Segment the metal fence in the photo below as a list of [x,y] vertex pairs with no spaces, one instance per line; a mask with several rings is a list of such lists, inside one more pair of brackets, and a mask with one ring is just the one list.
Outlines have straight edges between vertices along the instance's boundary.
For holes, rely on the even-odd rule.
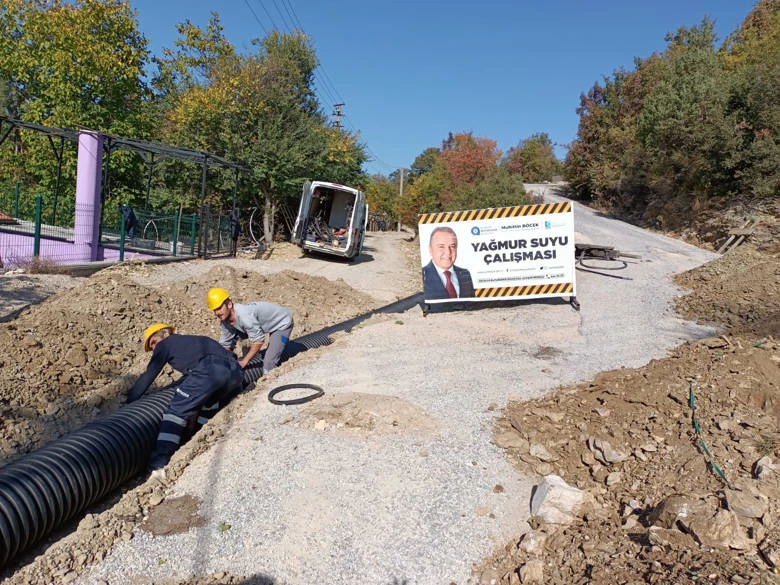
[[[271,224],[275,227],[272,237],[267,239],[264,231],[263,208],[248,208],[229,211],[216,211],[205,205],[199,213],[184,213],[181,209],[163,212],[131,209],[117,203],[104,203],[102,208],[78,208],[70,197],[34,194],[20,190],[18,183],[11,192],[0,190],[0,268],[25,268],[37,265],[66,265],[87,263],[93,261],[119,261],[159,256],[198,256],[206,258],[235,255],[238,249],[256,248],[263,250],[269,241],[288,241],[295,219],[295,209],[281,206],[273,206]],[[368,231],[384,231],[392,227],[384,214],[369,213]]]
[[100,244],[105,249],[119,250],[118,259],[123,261],[127,254],[159,256],[193,256],[198,254],[197,234],[198,230],[198,218],[196,214],[186,214],[179,211],[157,213],[141,210],[136,211],[131,209],[131,215],[123,216],[118,205],[105,210],[101,224],[101,235]]
[[122,215],[120,205],[93,206],[75,203],[62,198],[58,210],[54,210],[54,197],[19,192],[18,186],[11,195],[0,193],[0,268],[8,269],[80,264],[96,261],[122,261],[128,258],[143,258],[159,256],[193,256],[199,254],[198,239],[199,219],[196,214],[184,214],[179,211],[156,213],[145,211],[133,211],[132,222]]

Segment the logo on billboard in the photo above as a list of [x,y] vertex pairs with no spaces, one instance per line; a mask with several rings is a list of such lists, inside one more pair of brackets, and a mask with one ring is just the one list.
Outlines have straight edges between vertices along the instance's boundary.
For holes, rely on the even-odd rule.
[[480,228],[477,226],[473,226],[471,229],[471,234],[475,236],[481,235],[480,234]]

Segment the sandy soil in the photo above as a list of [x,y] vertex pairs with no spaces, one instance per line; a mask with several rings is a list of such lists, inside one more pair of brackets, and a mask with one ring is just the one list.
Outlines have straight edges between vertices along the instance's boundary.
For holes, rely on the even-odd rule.
[[[712,263],[681,276],[680,283],[693,291],[679,302],[679,311],[687,317],[726,326],[723,336],[684,345],[667,358],[640,369],[605,372],[588,384],[565,388],[536,401],[506,405],[496,427],[495,440],[520,469],[542,476],[556,474],[585,492],[587,505],[571,525],[551,525],[532,519],[532,532],[502,547],[476,567],[472,583],[610,583],[780,583],[780,462],[780,417],[778,333],[780,263],[777,245],[743,245]],[[159,267],[127,265],[106,270],[84,280],[55,275],[0,275],[0,300],[5,314],[31,301],[37,303],[0,327],[0,459],[6,463],[122,405],[125,389],[147,362],[139,338],[145,326],[156,320],[171,321],[183,332],[217,335],[217,321],[201,305],[208,287],[225,284],[238,299],[264,298],[294,309],[297,336],[377,307],[385,302],[355,290],[346,283],[284,270],[265,275],[216,262],[202,277],[190,277],[182,265],[180,278],[154,276]],[[193,508],[192,502],[183,502],[171,512],[160,506],[164,493],[150,484],[142,485],[105,505],[112,515],[89,514],[59,551],[6,578],[8,584],[70,582],[91,560],[101,560],[116,539],[129,538],[135,522],[156,520],[148,511],[159,509],[161,527]],[[218,440],[219,425],[209,425],[181,450],[180,457],[192,457]],[[336,421],[352,420],[349,402],[312,404]],[[420,285],[417,242],[407,244],[410,288]],[[246,579],[224,573],[197,580],[198,585],[247,583]],[[281,246],[270,260],[298,257],[298,249]],[[689,395],[693,392],[701,435],[695,434]],[[669,496],[679,496],[689,513],[675,513]],[[229,418],[248,398],[241,396],[222,415]],[[703,440],[723,476],[717,474],[700,446]],[[387,424],[392,426],[393,404],[387,404]],[[170,372],[159,379],[161,386],[171,379]],[[605,442],[615,448],[605,456]]]
[[536,401],[508,404],[496,428],[496,441],[521,470],[543,476],[555,474],[585,492],[585,507],[569,526],[548,524],[532,517],[532,530],[517,541],[508,543],[476,569],[477,583],[622,584],[655,583],[693,584],[698,583],[780,584],[780,356],[777,337],[780,330],[780,248],[774,243],[762,249],[744,245],[706,265],[677,277],[680,284],[693,290],[678,301],[678,311],[689,318],[726,327],[722,336],[684,344],[667,358],[653,361],[646,367],[605,372],[589,383],[565,388]]
[[[260,264],[250,253],[244,258],[208,261],[197,260],[167,264],[130,263],[105,269],[88,278],[76,278],[58,274],[27,274],[14,271],[0,275],[0,317],[8,320],[0,325],[0,466],[121,406],[126,391],[146,366],[149,356],[142,350],[142,331],[153,322],[169,323],[182,333],[201,334],[219,338],[218,320],[205,307],[206,290],[214,286],[226,287],[238,301],[266,300],[291,308],[295,320],[294,336],[299,337],[382,306],[389,299],[360,292],[333,275],[347,269],[348,262],[302,258],[299,247],[282,243]],[[323,265],[332,278],[314,276],[284,269],[292,258]],[[409,250],[405,257],[410,258],[409,284],[399,290],[415,291],[419,286],[417,273],[410,268],[418,245],[391,234],[390,238],[403,243]],[[163,387],[179,376],[167,367],[156,382]],[[267,275],[253,270],[259,264],[266,266]],[[372,288],[361,283],[364,291]],[[364,275],[366,270],[351,272]]]

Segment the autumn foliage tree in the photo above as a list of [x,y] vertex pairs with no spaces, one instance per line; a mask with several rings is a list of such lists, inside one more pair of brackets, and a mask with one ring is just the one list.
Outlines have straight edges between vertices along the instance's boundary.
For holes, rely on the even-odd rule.
[[[295,202],[305,178],[313,177],[350,184],[364,183],[361,168],[367,157],[358,136],[329,125],[314,91],[314,71],[319,62],[308,38],[302,33],[281,34],[276,31],[254,43],[252,50],[240,55],[224,35],[217,12],[203,29],[186,20],[177,27],[179,36],[173,47],[151,57],[146,40],[138,30],[136,15],[126,0],[0,0],[0,113],[27,122],[70,129],[86,128],[117,136],[146,140],[208,153],[241,165],[245,169],[237,178],[235,170],[211,166],[206,174],[206,202],[221,209],[230,206],[236,197],[238,205],[263,205]],[[152,168],[152,208],[180,207],[189,212],[198,211],[201,201],[202,165],[176,160],[144,162],[136,153],[113,151],[110,158],[112,192],[123,192],[130,202],[145,197],[147,168]],[[50,188],[57,174],[57,159],[46,136],[22,130],[7,138],[0,149],[0,182],[22,179],[25,184]],[[62,183],[75,184],[75,144],[67,143],[72,155],[64,158]]]
[[[170,105],[164,112],[164,137],[167,141],[211,152],[243,165],[248,171],[241,175],[240,203],[270,207],[273,202],[291,203],[298,196],[304,179],[310,177],[352,184],[360,182],[362,164],[367,158],[356,136],[328,126],[313,89],[313,75],[318,61],[308,38],[301,33],[282,34],[275,31],[256,43],[254,52],[239,56],[224,37],[217,13],[212,15],[208,28],[202,30],[187,22],[180,26],[176,48],[160,60],[159,88]],[[208,202],[226,207],[231,197],[232,179],[226,171],[215,171],[214,190]]]
[[423,213],[515,205],[527,203],[521,177],[510,174],[498,164],[502,154],[494,140],[474,136],[470,133],[450,133],[439,149],[428,148],[416,158],[411,168],[409,185],[396,207],[404,223],[416,224],[417,215]]
[[637,60],[633,72],[618,71],[580,97],[578,138],[570,145],[564,172],[576,195],[594,200],[607,209],[652,224],[678,229],[690,223],[692,211],[705,205],[724,206],[737,199],[776,197],[780,191],[780,157],[777,89],[780,85],[780,4],[775,0],[761,0],[738,30],[718,49],[712,22],[705,18],[699,26],[680,29],[666,36],[667,48],[661,53]]

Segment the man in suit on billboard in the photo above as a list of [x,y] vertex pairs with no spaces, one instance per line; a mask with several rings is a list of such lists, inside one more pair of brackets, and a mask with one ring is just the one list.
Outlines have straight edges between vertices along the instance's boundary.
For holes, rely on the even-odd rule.
[[431,233],[429,245],[429,250],[432,260],[422,269],[423,277],[424,296],[426,300],[436,300],[474,297],[474,287],[470,272],[466,269],[454,265],[457,258],[457,236],[452,228],[441,226],[435,228]]

